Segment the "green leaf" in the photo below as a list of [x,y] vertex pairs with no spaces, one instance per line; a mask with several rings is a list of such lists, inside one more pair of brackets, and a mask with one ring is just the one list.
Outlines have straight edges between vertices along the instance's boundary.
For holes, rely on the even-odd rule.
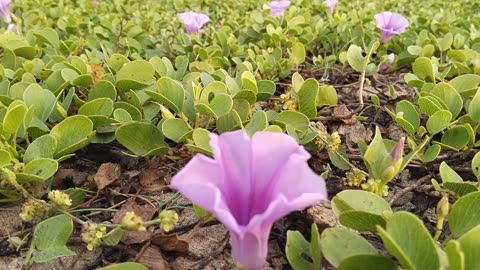
[[115,87],[111,82],[104,80],[102,80],[95,83],[95,84],[88,93],[88,100],[90,101],[99,98],[108,98],[112,100],[113,101],[115,101],[117,96],[117,92]]
[[440,176],[442,180],[442,182],[463,182],[463,180],[460,175],[459,175],[452,169],[448,166],[446,162],[443,161],[440,165],[439,169],[440,173]]
[[27,164],[32,161],[39,158],[53,158],[56,151],[57,146],[57,142],[54,136],[47,134],[36,139],[30,144],[25,152],[23,159],[23,163]]
[[478,182],[479,180],[480,182],[480,152],[477,152],[473,158],[471,162],[472,171],[476,177]]
[[465,270],[465,256],[461,249],[460,244],[457,240],[451,240],[447,243],[445,251],[448,257],[449,267],[450,270]]
[[323,231],[321,238],[321,248],[325,257],[334,267],[338,268],[342,262],[344,260],[349,257],[361,254],[366,254],[377,255],[378,252],[369,242],[359,235],[353,232],[346,229],[340,228],[328,228]]
[[123,236],[125,231],[122,228],[118,227],[112,230],[103,237],[102,240],[106,245],[111,246],[116,246],[121,240]]
[[385,227],[386,221],[384,217],[380,215],[371,213],[364,211],[360,211],[350,210],[348,211],[343,211],[338,217],[339,221],[342,225],[353,229],[359,231],[368,231],[375,232],[377,226]]
[[152,64],[144,60],[137,60],[123,64],[116,74],[116,81],[115,86],[121,91],[126,92],[130,90],[136,90],[145,88],[153,83],[153,77],[155,73],[155,70]]
[[467,145],[470,139],[470,136],[467,129],[463,126],[457,126],[447,130],[442,136],[441,141],[441,145],[448,148],[453,149],[458,151]]
[[17,134],[18,130],[20,126],[23,121],[26,111],[26,108],[24,104],[12,103],[8,108],[6,113],[3,119],[3,130],[8,133],[13,134]]
[[98,98],[88,102],[81,106],[78,111],[78,114],[83,115],[89,116],[98,115],[109,117],[112,114],[113,110],[113,101],[110,99],[105,97],[103,98]]
[[448,109],[452,114],[452,119],[456,119],[463,107],[463,102],[462,98],[458,92],[450,84],[443,82],[436,84],[432,91],[432,94],[439,98],[442,101],[447,105]]
[[47,27],[45,28],[40,29],[42,30],[37,30],[34,34],[35,36],[43,42],[47,43],[53,47],[55,48],[59,46],[60,44],[60,42],[58,34],[54,29]]
[[329,85],[324,85],[319,87],[319,89],[316,101],[317,105],[321,106],[322,105],[332,106],[336,106],[338,102],[337,92],[336,91],[334,87]]
[[435,145],[431,145],[423,154],[417,154],[417,157],[424,163],[426,163],[434,161],[437,157],[441,150],[441,149],[440,145],[436,144],[433,144]]
[[308,78],[310,79],[305,80],[300,88],[298,92],[299,104],[299,108],[300,112],[310,118],[317,116],[316,99],[319,91],[319,86],[317,80],[312,78]]
[[228,113],[218,118],[216,122],[217,130],[218,128],[219,133],[221,133],[234,130],[234,129],[241,128],[243,127],[241,118],[237,112],[237,111],[233,110]]
[[383,170],[383,164],[385,160],[389,154],[385,146],[378,126],[376,126],[375,136],[368,147],[363,157],[366,164],[373,177],[376,179],[381,179],[381,175]]
[[418,103],[421,111],[427,115],[430,116],[434,114],[436,112],[443,109],[442,108],[442,107],[434,97],[426,96],[425,97],[421,97],[418,99]]
[[113,264],[109,266],[97,269],[100,270],[148,270],[148,268],[141,264],[133,262],[126,262],[128,263]]
[[365,57],[362,55],[362,51],[361,47],[352,44],[348,49],[347,54],[347,59],[349,64],[352,68],[358,72],[362,72],[364,68]]
[[340,169],[344,170],[348,170],[351,166],[348,162],[348,158],[346,150],[344,146],[340,145],[338,149],[335,151],[328,151],[328,154],[329,158],[333,165]]
[[161,127],[161,130],[165,137],[174,141],[178,143],[185,140],[193,131],[193,130],[184,120],[177,118],[173,118],[171,119],[166,119],[163,123]]
[[426,125],[426,127],[428,131],[431,135],[434,135],[438,133],[448,127],[452,118],[452,115],[450,111],[444,110],[439,110],[432,114],[428,119]]
[[285,129],[286,125],[290,125],[297,130],[301,131],[305,131],[309,128],[310,122],[308,118],[303,114],[299,112],[293,111],[282,111],[273,121],[273,123],[278,125]]
[[335,196],[332,201],[332,210],[334,211],[335,215],[339,216],[343,212],[349,210],[353,210],[362,211],[370,213],[379,215],[383,215],[385,212],[392,213],[392,211],[388,203],[381,197],[373,193],[361,190],[344,190]]
[[197,128],[193,131],[192,136],[192,137],[194,144],[195,145],[187,144],[186,145],[187,147],[195,151],[197,151],[203,153],[207,155],[212,155],[212,150],[210,146],[210,133],[208,130],[201,128]]
[[480,209],[480,192],[477,191],[466,195],[457,200],[453,206],[452,206],[450,214],[448,219],[449,227],[454,237],[459,238],[470,230],[479,225],[480,225],[480,211],[477,210]]
[[185,95],[185,91],[183,87],[179,82],[172,79],[168,77],[161,77],[157,82],[158,93],[150,91],[146,91],[147,94],[160,103],[165,105],[177,113],[181,113],[184,103]]
[[254,76],[250,71],[244,71],[241,76],[242,85],[243,89],[249,90],[253,92],[255,96],[258,92],[258,89],[255,77]]
[[425,57],[420,57],[415,60],[415,61],[412,66],[413,71],[417,77],[423,80],[427,79],[431,82],[435,82],[435,75],[434,69],[432,63],[430,59]]
[[406,120],[410,125],[413,129],[405,129],[409,132],[412,133],[418,130],[420,123],[420,117],[417,111],[414,106],[410,102],[406,100],[401,100],[403,101],[398,102],[396,106],[396,115],[395,120],[398,120],[398,118]]
[[480,257],[478,256],[480,249],[480,226],[476,226],[463,235],[458,241],[463,254],[462,254],[465,270],[471,270],[478,269],[480,265]]
[[413,214],[408,212],[401,211],[394,214],[388,218],[386,229],[378,226],[378,233],[382,240],[386,248],[400,263],[406,270],[436,270],[440,269],[440,261],[439,256],[436,250],[435,244],[432,238],[420,219]]
[[1,149],[0,150],[0,168],[4,167],[11,164],[12,158],[9,152],[5,150]]
[[363,254],[351,256],[342,261],[338,268],[340,270],[373,270],[371,269],[380,270],[396,270],[397,268],[396,264],[390,259],[379,255]]
[[250,121],[245,127],[247,133],[251,138],[255,132],[262,131],[268,126],[268,121],[266,113],[263,111],[258,111],[253,114],[253,115]]
[[468,110],[468,114],[472,120],[473,121],[476,123],[479,123],[480,121],[480,91],[478,90],[477,90],[469,105]]
[[465,74],[458,76],[449,81],[449,84],[455,88],[461,95],[472,95],[476,93],[477,89],[480,84],[480,75],[474,74]]
[[47,158],[41,158],[30,161],[28,164],[26,164],[22,173],[17,173],[17,182],[34,182],[43,181],[53,176],[56,172],[58,168],[58,163],[56,160]]
[[37,249],[42,250],[48,249],[48,248],[65,246],[70,236],[73,231],[73,222],[69,216],[65,215],[57,215],[41,222],[36,226],[33,237],[33,243]]
[[166,153],[168,149],[165,145],[163,136],[156,126],[148,123],[138,122],[131,122],[123,125],[118,128],[115,133],[116,138],[120,143],[137,156],[142,157],[148,157],[156,155],[162,155]]
[[52,128],[50,135],[54,137],[57,141],[57,145],[55,154],[54,158],[59,158],[74,152],[84,147],[89,144],[95,134],[95,131],[93,131],[93,124],[91,120],[87,117],[82,115],[76,115],[67,118]]
[[313,270],[313,263],[305,259],[305,257],[312,257],[310,249],[310,243],[307,241],[305,239],[301,233],[297,231],[293,231],[289,230],[287,233],[287,241],[285,249],[285,253],[288,261],[294,270]]
[[305,48],[303,44],[299,42],[295,42],[292,46],[291,48],[290,55],[292,59],[293,64],[295,65],[299,65],[305,61],[306,56],[306,52]]
[[70,256],[74,256],[77,254],[76,253],[65,246],[61,246],[63,247],[55,247],[46,249],[41,251],[37,253],[33,256],[32,260],[37,263],[43,263],[62,257]]
[[269,80],[262,80],[257,82],[258,91],[257,96],[257,101],[266,101],[272,97],[276,90],[276,86],[275,83]]
[[443,182],[443,187],[448,190],[452,191],[458,195],[460,197],[470,193],[478,191],[478,188],[477,188],[475,183],[469,182],[445,182],[444,184]]

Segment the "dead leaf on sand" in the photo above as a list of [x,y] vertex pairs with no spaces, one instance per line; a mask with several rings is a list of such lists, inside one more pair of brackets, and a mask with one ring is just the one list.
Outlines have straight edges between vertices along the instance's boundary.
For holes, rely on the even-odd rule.
[[163,235],[163,234],[155,237],[151,239],[151,243],[159,247],[161,250],[169,252],[176,252],[184,254],[188,254],[189,252],[189,246],[188,242],[179,238],[177,234],[173,234]]
[[142,264],[146,266],[150,270],[167,270],[171,269],[168,263],[165,259],[160,248],[154,245],[149,245],[144,251],[141,256],[137,259],[137,262]]
[[95,176],[94,177],[95,182],[98,188],[98,190],[101,190],[110,185],[118,180],[121,174],[120,164],[110,163],[103,163],[99,168]]

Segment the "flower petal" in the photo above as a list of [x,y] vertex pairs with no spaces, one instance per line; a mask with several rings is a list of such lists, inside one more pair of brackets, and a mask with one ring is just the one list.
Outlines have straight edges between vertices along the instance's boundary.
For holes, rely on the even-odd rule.
[[260,229],[254,233],[249,232],[243,235],[239,235],[235,233],[230,232],[230,242],[232,249],[232,255],[235,260],[244,268],[248,270],[256,270],[261,269],[264,264],[265,263],[268,251],[268,238],[271,230],[271,226],[265,226]]

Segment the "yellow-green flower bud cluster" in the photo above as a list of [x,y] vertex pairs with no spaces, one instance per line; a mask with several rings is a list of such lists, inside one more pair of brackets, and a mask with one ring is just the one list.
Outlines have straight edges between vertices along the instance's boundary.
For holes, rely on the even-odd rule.
[[87,250],[91,250],[95,249],[100,246],[102,239],[106,234],[106,227],[93,224],[88,224],[83,226],[82,232],[81,237],[82,235],[82,239],[87,245]]
[[140,232],[146,230],[143,219],[139,216],[138,216],[132,211],[130,211],[126,213],[121,222],[121,228],[128,230]]
[[57,190],[54,190],[48,193],[48,198],[58,207],[62,209],[66,209],[70,208],[72,204],[72,200],[70,199],[69,195],[61,191]]
[[34,200],[29,200],[23,204],[21,212],[19,215],[21,219],[25,222],[30,222],[37,214],[41,214],[47,211],[47,206],[45,202],[44,201]]
[[346,174],[347,180],[348,185],[350,186],[359,187],[366,179],[366,175],[362,171],[355,167],[352,167],[350,171]]
[[337,151],[341,144],[341,140],[340,136],[338,132],[333,132],[330,136],[328,140],[328,144],[327,149],[329,151]]
[[369,179],[366,183],[362,184],[361,183],[361,188],[364,190],[372,192],[379,195],[386,196],[388,195],[388,187],[387,185],[383,185],[381,181],[379,180]]
[[288,91],[288,93],[280,95],[280,99],[283,104],[283,110],[292,110],[296,111],[298,107],[298,105],[294,99],[292,99],[291,95]]
[[161,221],[161,227],[165,232],[169,232],[170,231],[174,228],[178,221],[178,215],[175,211],[171,210],[162,210],[159,215],[159,217]]

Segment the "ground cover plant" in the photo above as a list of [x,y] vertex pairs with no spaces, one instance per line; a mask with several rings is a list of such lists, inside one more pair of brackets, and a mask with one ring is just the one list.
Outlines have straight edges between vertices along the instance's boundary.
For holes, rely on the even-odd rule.
[[479,133],[480,121],[480,4],[475,1],[293,1],[237,1],[21,0],[0,0],[0,141],[1,263],[15,269],[422,269],[480,269],[480,194],[478,182],[480,175]]

